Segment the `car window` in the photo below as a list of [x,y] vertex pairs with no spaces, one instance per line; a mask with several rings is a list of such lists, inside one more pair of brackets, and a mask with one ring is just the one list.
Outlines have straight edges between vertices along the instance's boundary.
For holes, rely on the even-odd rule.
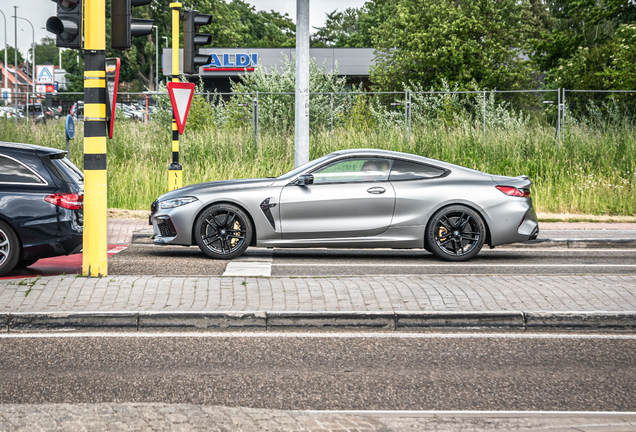
[[391,166],[391,160],[382,158],[347,158],[347,159],[336,161],[313,172],[314,184],[335,183],[363,182],[378,181],[387,181]]
[[396,160],[393,165],[389,179],[390,181],[403,180],[428,179],[442,176],[447,171],[443,169],[423,164],[399,160]]
[[32,171],[28,168],[20,163],[10,158],[0,155],[0,183],[38,184],[44,184],[45,182]]
[[60,172],[55,174],[60,177],[59,173],[64,178],[60,178],[60,180],[73,183],[80,182],[84,181],[82,172],[67,158],[63,158],[57,159],[51,158],[52,163]]

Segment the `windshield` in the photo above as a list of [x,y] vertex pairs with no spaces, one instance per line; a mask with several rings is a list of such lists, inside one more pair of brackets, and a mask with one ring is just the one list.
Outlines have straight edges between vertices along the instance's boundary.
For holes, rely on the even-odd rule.
[[314,160],[313,160],[278,177],[278,179],[286,179],[291,178],[297,175],[305,170],[326,160],[334,156],[330,154]]

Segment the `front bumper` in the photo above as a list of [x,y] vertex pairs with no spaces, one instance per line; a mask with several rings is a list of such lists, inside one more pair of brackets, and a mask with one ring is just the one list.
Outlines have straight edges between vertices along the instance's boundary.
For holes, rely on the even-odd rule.
[[153,227],[153,239],[155,244],[160,245],[184,245],[189,246],[193,244],[192,237],[192,229],[195,219],[203,205],[200,201],[195,201],[178,207],[167,209],[161,209],[159,203],[155,202],[151,207],[150,223]]

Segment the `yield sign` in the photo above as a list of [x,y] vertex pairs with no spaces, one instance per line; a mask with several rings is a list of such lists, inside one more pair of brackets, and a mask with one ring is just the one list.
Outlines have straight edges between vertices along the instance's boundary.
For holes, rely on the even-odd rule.
[[195,89],[195,83],[190,83],[168,82],[167,87],[169,94],[175,119],[176,121],[179,134],[183,134],[192,99]]
[[112,139],[116,113],[117,95],[119,77],[120,65],[121,65],[120,58],[114,57],[116,58],[107,58],[105,62],[105,70],[107,97],[107,122],[109,138]]

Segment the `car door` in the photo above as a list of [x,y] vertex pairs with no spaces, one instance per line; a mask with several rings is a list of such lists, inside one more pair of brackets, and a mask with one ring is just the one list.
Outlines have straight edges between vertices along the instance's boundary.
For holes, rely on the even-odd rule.
[[280,214],[283,239],[306,239],[372,236],[381,234],[390,226],[395,204],[395,192],[388,178],[392,161],[388,159],[375,157],[351,157],[338,160],[312,171],[313,184],[305,185],[289,184],[282,189],[280,199]]

